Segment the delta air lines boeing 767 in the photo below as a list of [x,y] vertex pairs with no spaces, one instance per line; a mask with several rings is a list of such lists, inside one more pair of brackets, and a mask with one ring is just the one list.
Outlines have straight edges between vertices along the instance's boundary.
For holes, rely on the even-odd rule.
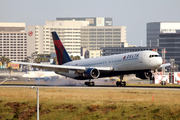
[[56,74],[58,74],[75,79],[80,80],[89,80],[89,82],[85,82],[85,85],[92,86],[96,85],[90,80],[105,77],[119,76],[121,81],[117,81],[116,84],[118,86],[126,86],[126,82],[124,81],[123,80],[123,76],[129,74],[136,74],[136,77],[138,77],[142,79],[152,79],[153,75],[152,75],[151,71],[156,69],[162,66],[162,59],[158,53],[153,51],[143,51],[133,52],[115,55],[99,57],[97,58],[84,59],[80,60],[72,61],[58,36],[56,32],[52,32],[52,34],[53,40],[58,62],[58,65],[36,64],[38,63],[17,62],[12,62],[24,65],[30,65],[33,67],[37,68],[50,70],[55,71]]

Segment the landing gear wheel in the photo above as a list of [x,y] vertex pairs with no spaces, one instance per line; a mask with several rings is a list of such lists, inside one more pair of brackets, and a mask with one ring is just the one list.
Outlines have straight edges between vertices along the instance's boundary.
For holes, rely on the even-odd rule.
[[84,84],[87,86],[94,86],[96,84],[93,82],[85,82]]
[[119,81],[117,81],[116,84],[117,87],[120,87],[121,85]]
[[117,81],[116,84],[117,87],[123,86],[124,88],[126,86],[126,82],[124,81],[122,81],[124,76],[125,75],[120,75],[119,78],[120,76],[120,81]]
[[89,82],[89,85],[87,86],[94,86],[95,85],[94,82]]
[[123,88],[124,87],[126,86],[126,82],[124,80],[122,83]]
[[167,82],[163,81],[162,80],[161,85],[166,85],[166,83]]
[[89,82],[87,82],[83,83],[87,86],[88,86]]
[[126,82],[125,81],[121,82],[123,81],[117,81],[116,84],[117,87],[121,87],[119,86],[125,87],[126,86]]

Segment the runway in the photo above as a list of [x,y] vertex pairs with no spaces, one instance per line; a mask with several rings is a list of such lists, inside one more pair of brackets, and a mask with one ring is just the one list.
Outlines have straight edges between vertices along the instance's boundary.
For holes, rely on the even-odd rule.
[[118,87],[114,85],[103,85],[87,86],[71,86],[55,85],[48,85],[32,84],[23,84],[25,85],[21,84],[2,84],[1,86],[0,84],[0,88],[5,87],[13,87],[11,88],[15,87],[20,88],[22,87],[27,88],[31,88],[29,87],[34,86],[40,88],[58,88],[73,89],[132,89],[130,90],[135,89],[151,90],[180,90],[180,87],[166,86],[130,86],[122,87]]
[[[126,76],[125,79],[127,82],[128,83],[126,87],[117,87],[115,83],[117,79],[113,78],[111,79],[107,78],[97,79],[92,80],[95,82],[95,86],[85,86],[84,83],[86,81],[80,81],[67,78],[68,79],[63,78],[59,79],[51,80],[46,81],[42,79],[38,80],[29,80],[25,79],[19,80],[10,80],[6,81],[1,84],[0,83],[0,88],[3,87],[28,87],[26,88],[33,86],[41,88],[59,88],[76,89],[143,89],[158,90],[156,89],[165,90],[180,90],[180,85],[174,85],[170,84],[163,86],[161,85],[149,84],[149,80],[143,80],[138,79],[134,76]],[[0,81],[1,83],[3,80]]]

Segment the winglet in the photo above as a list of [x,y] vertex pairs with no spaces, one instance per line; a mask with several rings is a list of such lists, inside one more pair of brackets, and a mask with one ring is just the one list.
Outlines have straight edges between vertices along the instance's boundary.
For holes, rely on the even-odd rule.
[[61,65],[68,62],[72,61],[67,52],[63,45],[56,32],[51,32],[52,34],[54,45],[55,49],[58,62],[59,65]]

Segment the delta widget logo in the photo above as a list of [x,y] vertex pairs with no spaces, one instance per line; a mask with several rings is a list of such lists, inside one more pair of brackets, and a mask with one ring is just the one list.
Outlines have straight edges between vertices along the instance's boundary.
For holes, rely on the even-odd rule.
[[31,32],[30,30],[28,33],[29,36],[32,36],[33,34],[32,30]]
[[125,55],[123,58],[123,61],[126,57]]

